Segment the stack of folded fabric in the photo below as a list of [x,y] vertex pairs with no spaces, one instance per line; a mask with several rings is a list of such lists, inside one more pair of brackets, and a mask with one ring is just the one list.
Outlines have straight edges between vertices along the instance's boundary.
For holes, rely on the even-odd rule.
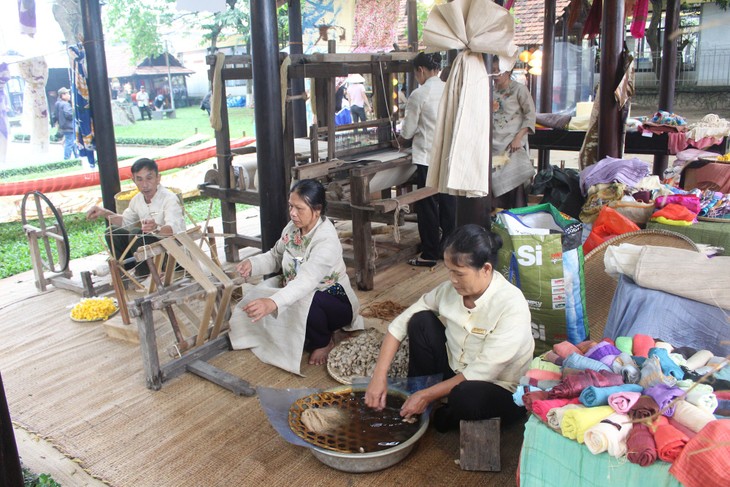
[[614,457],[626,457],[630,462],[645,466],[650,465],[658,459],[671,463],[679,457],[685,445],[708,424],[718,419],[730,418],[730,367],[726,358],[716,356],[709,350],[695,350],[689,347],[674,348],[671,344],[644,335],[596,341],[587,341],[577,344],[565,342],[554,345],[552,350],[533,360],[514,395],[514,400],[562,435],[585,444],[593,454],[605,452]]

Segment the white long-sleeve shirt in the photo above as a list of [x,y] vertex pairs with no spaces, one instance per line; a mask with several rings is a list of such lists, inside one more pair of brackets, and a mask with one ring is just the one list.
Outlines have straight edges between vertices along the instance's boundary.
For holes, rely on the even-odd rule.
[[441,98],[446,84],[436,75],[427,80],[424,84],[412,92],[406,104],[405,117],[401,125],[401,136],[407,139],[413,139],[412,150],[412,163],[428,166]]
[[462,373],[466,379],[488,381],[514,392],[521,377],[528,368],[534,354],[534,340],[532,334],[530,310],[526,301],[520,290],[507,281],[500,273],[494,272],[489,288],[476,301],[476,306],[471,310],[464,305],[462,296],[458,294],[450,282],[445,282],[423,296],[394,320],[387,331],[401,342],[407,336],[407,323],[413,314],[426,310],[434,312],[445,326],[447,355],[451,369],[456,373]]

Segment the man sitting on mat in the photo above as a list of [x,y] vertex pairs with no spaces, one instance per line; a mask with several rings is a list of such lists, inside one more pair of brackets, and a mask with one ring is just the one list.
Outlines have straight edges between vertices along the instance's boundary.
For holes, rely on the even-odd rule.
[[156,162],[147,158],[141,158],[131,166],[132,178],[139,191],[130,201],[129,206],[121,215],[95,205],[85,213],[88,220],[94,220],[103,216],[111,223],[111,232],[106,233],[106,240],[116,259],[120,260],[126,249],[124,268],[130,270],[136,267],[135,273],[140,279],[148,276],[150,271],[146,261],[140,262],[127,262],[138,248],[150,244],[168,236],[185,231],[185,224],[182,207],[177,195],[160,184],[161,177]]

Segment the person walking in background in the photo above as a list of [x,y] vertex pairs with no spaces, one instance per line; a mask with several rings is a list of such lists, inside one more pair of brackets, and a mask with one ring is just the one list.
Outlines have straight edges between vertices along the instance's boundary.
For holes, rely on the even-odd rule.
[[70,100],[70,89],[63,87],[58,90],[58,99],[54,106],[54,113],[55,121],[58,126],[58,131],[63,134],[64,140],[64,160],[70,159],[72,154],[78,158],[78,150],[76,146],[74,127],[74,115]]
[[143,121],[146,113],[149,120],[152,119],[150,110],[149,105],[149,95],[146,91],[144,86],[141,86],[139,90],[136,95],[136,99],[137,105],[140,111],[141,118]]
[[[405,117],[401,125],[400,141],[412,139],[412,161],[416,166],[416,180],[418,188],[425,187],[431,150],[438,111],[445,84],[438,76],[441,64],[441,56],[437,53],[426,54],[421,52],[413,60],[416,80],[420,85],[407,100],[405,108]],[[456,200],[454,196],[442,193],[417,201],[415,206],[418,220],[418,230],[421,243],[421,255],[408,261],[410,265],[432,267],[442,256],[441,244],[455,228]]]
[[213,92],[209,91],[202,100],[200,105],[200,109],[206,111],[208,115],[209,116],[210,116],[211,108],[211,99],[212,93]]
[[348,78],[349,85],[347,89],[347,94],[350,104],[350,109],[353,120],[354,123],[361,122],[365,122],[367,119],[366,111],[372,111],[371,106],[368,100],[364,85],[365,80],[360,74],[354,74]]

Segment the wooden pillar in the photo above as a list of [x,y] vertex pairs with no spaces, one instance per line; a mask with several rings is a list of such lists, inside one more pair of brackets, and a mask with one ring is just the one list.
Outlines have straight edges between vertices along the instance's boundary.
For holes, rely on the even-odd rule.
[[251,18],[252,63],[254,80],[255,116],[257,144],[257,172],[259,176],[259,185],[262,251],[267,251],[275,244],[288,220],[287,209],[288,189],[285,182],[285,167],[283,153],[283,127],[281,113],[281,101],[277,27],[276,4],[273,0],[250,0]]
[[[417,0],[408,0],[406,4],[408,47],[411,52],[418,52],[418,30],[417,7]],[[407,73],[407,95],[410,96],[410,94],[415,88],[416,82],[413,70],[412,70]]]
[[19,457],[7,401],[2,380],[2,376],[0,374],[0,485],[9,487],[13,486],[22,487],[24,484],[24,480]]
[[116,211],[115,195],[120,191],[120,185],[111,104],[111,98],[109,86],[104,47],[103,31],[100,12],[99,0],[81,0],[81,9],[87,72],[87,79],[89,95],[89,103],[93,110],[95,140],[98,163],[103,206],[112,211]]
[[[660,85],[659,95],[658,110],[673,111],[674,96],[676,81],[677,51],[677,39],[670,40],[669,37],[679,26],[680,0],[668,0],[666,9],[661,64],[659,87]],[[668,164],[668,155],[654,155],[653,174],[657,175],[661,177]]]
[[[303,51],[302,31],[301,0],[288,0],[289,34],[289,51],[291,55],[301,55]],[[305,100],[294,99],[291,103],[293,122],[293,133],[295,138],[302,138],[307,136],[307,127],[306,104]],[[300,95],[305,92],[305,83],[303,78],[298,77],[291,80],[291,92],[292,96]]]
[[[552,113],[553,79],[554,53],[556,8],[556,2],[545,2],[544,11],[542,73],[541,78],[540,101],[538,109],[541,113]],[[538,151],[538,171],[545,169],[550,165],[550,151],[542,149]]]
[[603,4],[603,10],[600,45],[600,87],[599,104],[600,110],[598,130],[598,161],[608,156],[617,157],[622,157],[623,122],[614,95],[614,91],[621,78],[623,70],[621,55],[624,37],[624,0],[605,0]]

